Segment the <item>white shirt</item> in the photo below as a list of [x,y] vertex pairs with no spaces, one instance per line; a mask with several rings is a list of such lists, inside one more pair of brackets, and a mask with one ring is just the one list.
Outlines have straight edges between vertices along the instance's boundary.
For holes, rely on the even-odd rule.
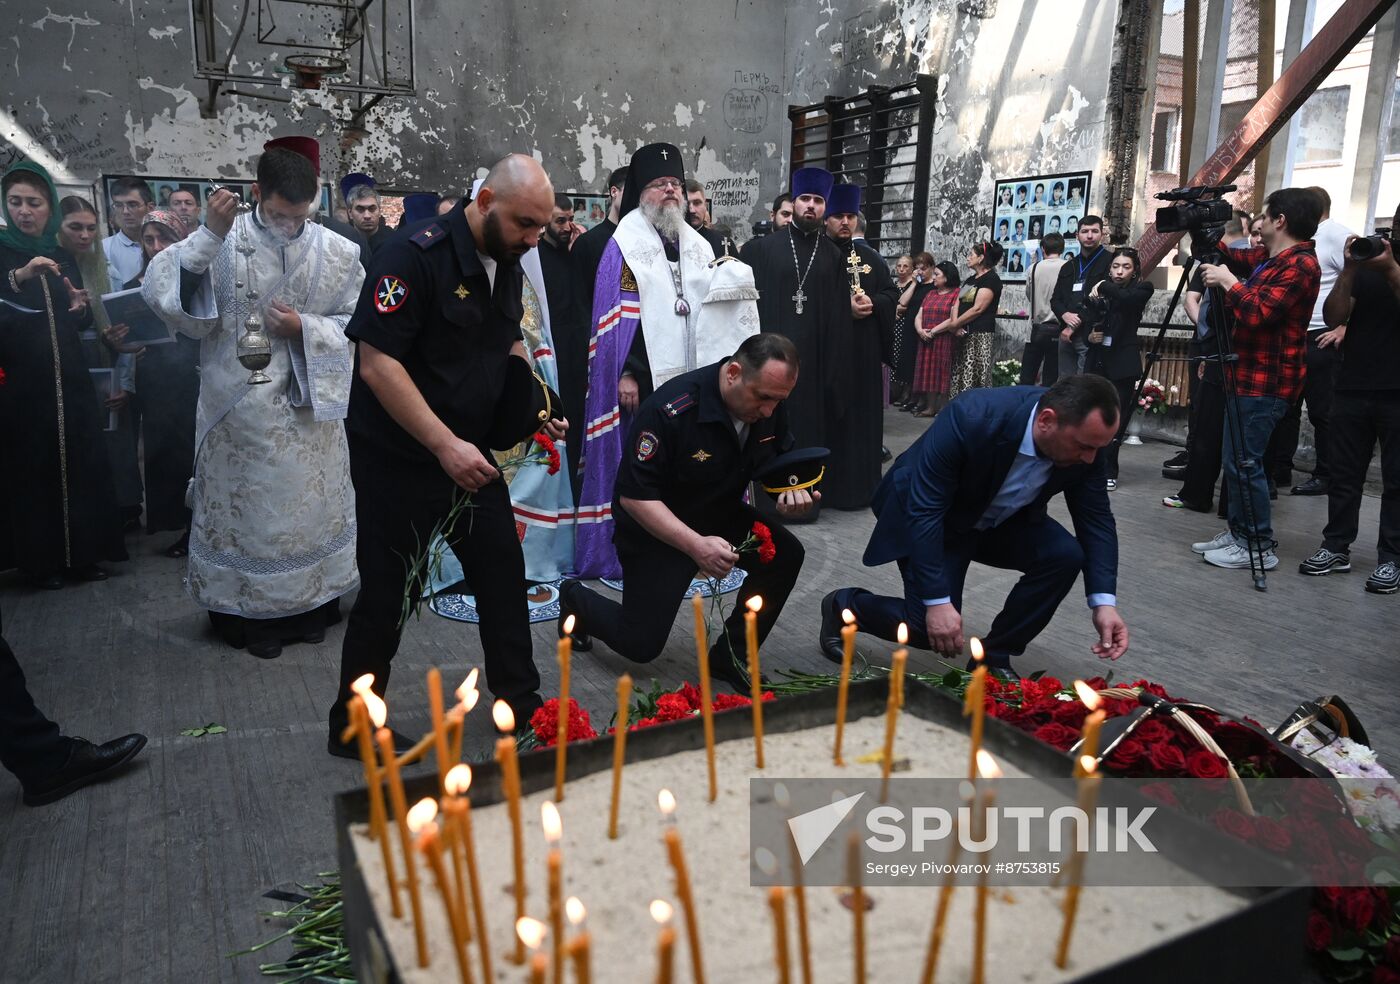
[[1338,278],[1344,262],[1344,248],[1347,237],[1352,235],[1351,231],[1333,219],[1329,218],[1323,220],[1318,226],[1314,236],[1316,254],[1321,270],[1320,288],[1308,328],[1309,332],[1325,330],[1326,326],[1323,316],[1323,306]]
[[141,245],[127,237],[124,232],[118,231],[115,235],[102,239],[102,248],[107,261],[109,281],[114,291],[120,291],[125,284],[136,277],[141,273],[144,259]]
[[496,277],[497,267],[497,261],[488,255],[478,250],[478,258],[486,272],[488,277],[488,282],[494,295],[494,285]]

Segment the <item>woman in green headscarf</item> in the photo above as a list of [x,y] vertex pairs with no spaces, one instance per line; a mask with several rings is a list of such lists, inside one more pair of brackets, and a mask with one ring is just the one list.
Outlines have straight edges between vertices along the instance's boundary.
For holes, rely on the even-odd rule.
[[0,229],[0,365],[5,383],[0,388],[0,476],[0,570],[18,566],[38,587],[59,588],[69,580],[101,580],[107,577],[98,562],[126,559],[103,436],[107,413],[100,407],[78,335],[90,320],[88,292],[73,284],[77,266],[56,240],[60,222],[55,188],[45,169],[27,160],[11,166],[0,179],[5,228]]

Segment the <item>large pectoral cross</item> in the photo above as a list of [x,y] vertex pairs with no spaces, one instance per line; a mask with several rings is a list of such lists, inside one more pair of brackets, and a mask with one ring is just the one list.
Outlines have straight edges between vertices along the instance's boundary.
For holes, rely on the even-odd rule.
[[847,261],[848,272],[851,282],[851,296],[860,296],[865,294],[860,279],[862,275],[870,273],[872,268],[869,264],[862,263],[861,257],[853,247]]
[[795,304],[795,313],[801,315],[804,310],[804,301],[808,298],[800,284],[797,291],[791,298]]

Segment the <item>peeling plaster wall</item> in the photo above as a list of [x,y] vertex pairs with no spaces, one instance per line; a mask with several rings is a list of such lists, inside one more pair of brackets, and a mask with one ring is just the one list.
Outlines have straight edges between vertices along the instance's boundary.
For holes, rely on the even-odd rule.
[[[938,77],[937,116],[933,132],[927,244],[936,257],[961,264],[971,243],[989,238],[995,180],[1019,175],[1080,170],[1094,171],[1091,211],[1101,207],[1105,120],[1118,0],[993,0],[995,15],[984,19],[960,11],[955,0],[787,0],[788,102],[800,105],[818,102],[827,95],[852,95],[874,84],[899,85],[922,73]],[[1015,311],[1024,308],[1024,290],[1008,285],[1002,307]]]
[[[513,150],[540,158],[560,190],[598,192],[607,175],[642,144],[662,139],[682,147],[688,169],[708,185],[716,220],[746,235],[751,220],[762,217],[785,175],[784,25],[781,5],[771,0],[688,0],[685,6],[648,6],[629,0],[596,0],[584,6],[553,0],[486,0],[468,5],[450,0],[416,0],[417,99],[388,99],[369,114],[370,136],[349,151],[339,148],[339,127],[352,113],[345,99],[328,93],[271,89],[289,103],[223,96],[212,120],[199,113],[206,83],[194,79],[189,7],[186,1],[14,0],[7,36],[0,37],[0,73],[7,79],[0,102],[0,166],[20,156],[37,156],[61,183],[86,183],[107,172],[214,178],[249,177],[265,139],[306,132],[320,137],[324,177],[365,170],[396,190],[461,190],[490,162]],[[251,48],[245,38],[239,49],[260,60],[241,62],[244,69],[278,64],[292,49]],[[223,43],[240,8],[236,0],[214,0]]]

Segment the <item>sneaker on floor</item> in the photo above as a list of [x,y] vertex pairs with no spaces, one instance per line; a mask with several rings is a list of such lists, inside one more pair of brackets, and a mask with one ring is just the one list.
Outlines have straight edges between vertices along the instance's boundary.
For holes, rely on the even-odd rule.
[[1211,540],[1193,543],[1191,547],[1193,552],[1203,555],[1208,552],[1222,548],[1235,542],[1232,532],[1227,528],[1216,535]]
[[1366,592],[1381,594],[1394,594],[1400,587],[1400,569],[1394,561],[1386,561],[1379,565],[1365,583]]
[[1164,461],[1162,467],[1167,468],[1183,468],[1187,465],[1189,456],[1187,451],[1183,449],[1170,458]]
[[[1203,559],[1211,565],[1228,569],[1251,569],[1251,554],[1231,537],[1229,545],[1205,553]],[[1273,549],[1265,549],[1262,554],[1263,569],[1267,571],[1276,568],[1279,562]]]
[[1115,491],[1119,480],[1111,478],[1106,480],[1106,487],[1108,491]]
[[1306,481],[1291,488],[1290,494],[1294,496],[1322,496],[1328,494],[1330,482],[1325,478],[1312,477]]
[[1339,573],[1351,572],[1350,555],[1345,552],[1335,552],[1324,547],[1320,547],[1314,554],[1299,564],[1299,572],[1306,575],[1317,576],[1324,576],[1334,572]]

